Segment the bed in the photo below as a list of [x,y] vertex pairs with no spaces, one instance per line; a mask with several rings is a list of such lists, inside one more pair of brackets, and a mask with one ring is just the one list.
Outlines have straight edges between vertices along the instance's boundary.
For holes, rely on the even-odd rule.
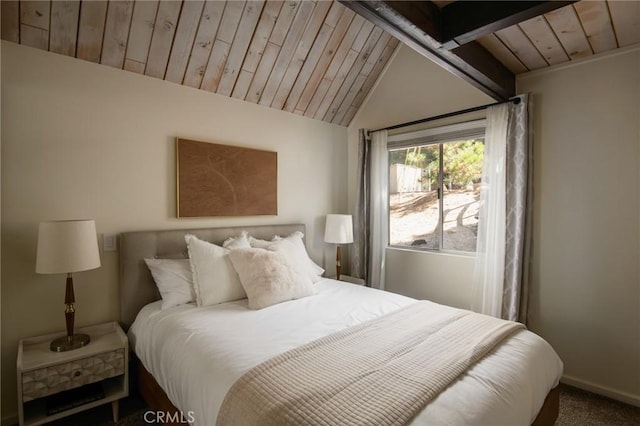
[[[216,244],[245,230],[257,238],[266,239],[299,231],[304,232],[304,225],[290,225],[133,232],[121,234],[120,253],[121,324],[128,332],[136,360],[139,391],[151,409],[182,414],[181,419],[199,425],[215,424],[227,394],[249,371],[295,349],[333,335],[421,303],[430,312],[436,313],[450,308],[348,283],[323,278],[315,284],[317,295],[256,310],[247,309],[246,299],[200,308],[188,304],[160,310],[159,294],[143,258],[180,258],[186,256],[184,236],[187,232]],[[412,418],[410,424],[521,424],[552,425],[557,417],[559,402],[557,385],[562,372],[562,364],[553,350],[543,339],[525,330],[515,332],[451,383]]]

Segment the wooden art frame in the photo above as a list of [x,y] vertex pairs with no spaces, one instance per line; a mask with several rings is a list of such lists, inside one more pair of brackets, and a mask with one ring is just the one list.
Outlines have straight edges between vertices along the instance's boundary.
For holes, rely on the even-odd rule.
[[265,215],[277,215],[277,152],[176,138],[177,212],[177,217],[242,216]]

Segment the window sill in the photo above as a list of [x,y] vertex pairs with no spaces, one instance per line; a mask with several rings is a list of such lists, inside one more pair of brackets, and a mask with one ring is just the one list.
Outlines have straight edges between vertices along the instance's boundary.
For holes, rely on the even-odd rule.
[[395,246],[389,245],[385,248],[388,250],[402,251],[406,252],[419,253],[430,255],[446,256],[466,258],[475,258],[475,252],[467,252],[447,250],[434,250],[415,248],[400,246]]

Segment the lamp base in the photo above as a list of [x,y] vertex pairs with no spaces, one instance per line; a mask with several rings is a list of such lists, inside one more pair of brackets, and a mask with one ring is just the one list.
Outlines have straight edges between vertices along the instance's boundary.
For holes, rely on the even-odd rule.
[[51,351],[58,352],[63,352],[78,349],[87,345],[90,341],[89,335],[83,334],[74,334],[69,340],[67,336],[55,339],[51,342],[50,347]]

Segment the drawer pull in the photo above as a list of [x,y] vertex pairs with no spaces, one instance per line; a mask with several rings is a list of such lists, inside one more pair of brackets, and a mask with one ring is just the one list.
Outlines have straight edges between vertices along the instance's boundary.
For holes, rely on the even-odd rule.
[[74,376],[77,377],[78,377],[82,374],[81,371],[76,371],[75,373],[74,371]]

